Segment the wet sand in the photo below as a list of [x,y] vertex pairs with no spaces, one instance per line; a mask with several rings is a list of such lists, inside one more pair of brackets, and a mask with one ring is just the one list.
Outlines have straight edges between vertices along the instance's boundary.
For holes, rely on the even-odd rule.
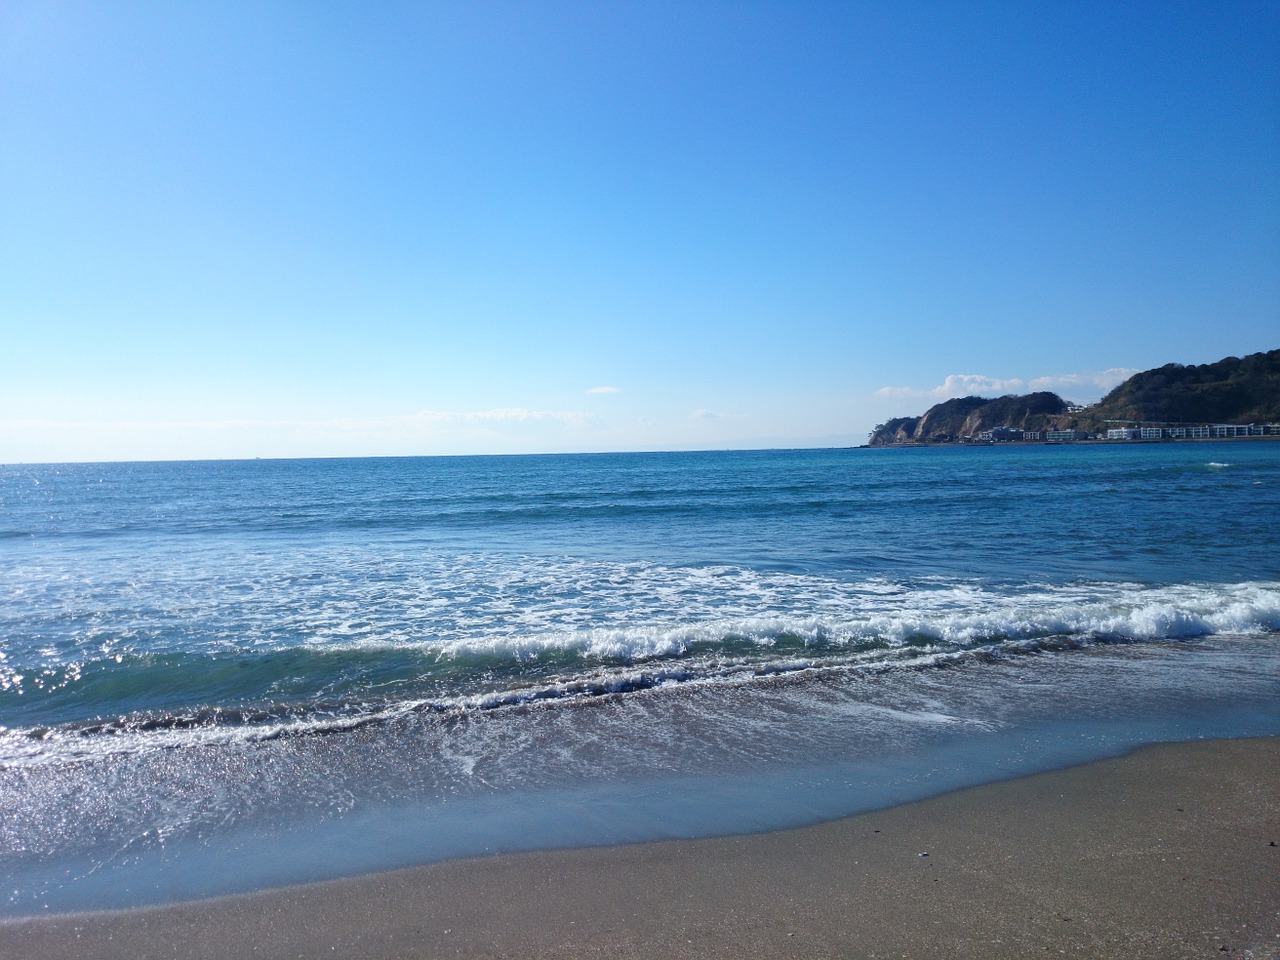
[[487,957],[634,958],[912,957],[1280,958],[1280,738],[1156,746],[1120,758],[977,788],[809,828],[757,835],[487,858],[160,908],[13,921],[0,925],[0,958]]

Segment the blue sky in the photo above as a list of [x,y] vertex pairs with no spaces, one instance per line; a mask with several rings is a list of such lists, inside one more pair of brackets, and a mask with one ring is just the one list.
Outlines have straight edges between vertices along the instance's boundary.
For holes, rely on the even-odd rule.
[[1280,346],[1280,8],[1273,3],[622,3],[8,2],[0,19],[0,461],[624,450],[854,444],[885,417],[919,413],[945,395],[1056,389],[1071,400],[1094,400],[1128,372],[1173,361],[1197,364]]

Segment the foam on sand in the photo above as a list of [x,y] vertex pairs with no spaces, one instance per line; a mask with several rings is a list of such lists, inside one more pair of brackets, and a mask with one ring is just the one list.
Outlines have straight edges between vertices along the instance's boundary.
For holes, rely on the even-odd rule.
[[0,958],[140,958],[195,954],[212,959],[260,954],[361,958],[416,956],[593,958],[907,956],[919,958],[1019,958],[1042,955],[1109,958],[1275,957],[1280,946],[1280,777],[1280,738],[1153,746],[1121,758],[978,788],[809,828],[760,835],[488,858],[156,909],[11,921],[0,926]]

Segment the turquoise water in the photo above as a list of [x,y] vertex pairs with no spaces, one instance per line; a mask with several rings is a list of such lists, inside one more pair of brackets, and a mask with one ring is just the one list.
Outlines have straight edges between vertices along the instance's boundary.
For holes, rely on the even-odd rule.
[[753,830],[804,823],[1169,739],[1280,732],[1280,443],[1144,445],[18,466],[0,467],[0,851],[9,913],[157,902],[494,851]]

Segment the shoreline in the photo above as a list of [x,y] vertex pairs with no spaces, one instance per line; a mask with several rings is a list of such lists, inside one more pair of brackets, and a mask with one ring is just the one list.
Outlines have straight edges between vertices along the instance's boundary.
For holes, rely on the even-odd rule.
[[900,449],[930,447],[961,447],[984,448],[1097,445],[1108,446],[1129,446],[1173,444],[1190,444],[1252,442],[1280,442],[1280,433],[1260,436],[1238,437],[1200,437],[1141,439],[1100,439],[1096,438],[1067,440],[1016,440],[982,441],[974,439],[933,441],[925,440],[878,444],[862,444],[854,449]]
[[518,854],[463,860],[209,900],[102,913],[55,915],[0,921],[0,958],[321,956],[382,958],[401,957],[1014,957],[1064,954],[1077,957],[1280,957],[1280,737],[1161,744],[1071,768],[972,787],[920,801],[807,827],[750,835]]

